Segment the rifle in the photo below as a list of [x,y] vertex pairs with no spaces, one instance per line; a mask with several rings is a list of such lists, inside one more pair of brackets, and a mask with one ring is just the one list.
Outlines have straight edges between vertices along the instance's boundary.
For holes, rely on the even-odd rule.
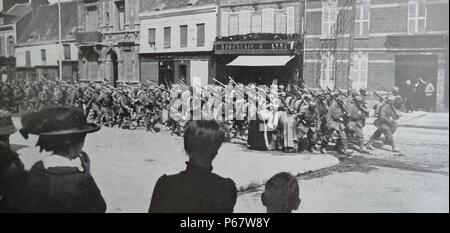
[[341,100],[337,99],[332,93],[330,88],[328,86],[327,89],[328,93],[332,99],[336,102],[338,106],[344,114],[344,115],[348,116],[349,114]]
[[175,95],[177,94],[173,92],[164,88],[160,87],[156,84],[155,84],[152,82],[151,81],[147,80],[148,83],[158,88],[158,89],[166,91],[174,95]]
[[373,89],[374,94],[379,98],[382,103],[384,103],[388,104],[391,109],[392,110],[394,114],[394,118],[399,119],[400,117],[400,116],[394,106],[390,103],[389,102],[388,100],[384,98],[378,93],[374,90]]

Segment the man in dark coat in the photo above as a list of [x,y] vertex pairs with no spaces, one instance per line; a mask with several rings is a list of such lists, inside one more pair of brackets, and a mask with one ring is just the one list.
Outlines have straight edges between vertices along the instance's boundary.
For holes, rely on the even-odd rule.
[[225,138],[224,132],[220,129],[218,123],[214,121],[192,121],[188,127],[184,135],[184,144],[185,150],[189,156],[189,162],[187,162],[187,169],[179,174],[160,177],[156,184],[153,194],[149,210],[150,213],[232,213],[237,197],[237,190],[233,181],[212,173],[212,162]]

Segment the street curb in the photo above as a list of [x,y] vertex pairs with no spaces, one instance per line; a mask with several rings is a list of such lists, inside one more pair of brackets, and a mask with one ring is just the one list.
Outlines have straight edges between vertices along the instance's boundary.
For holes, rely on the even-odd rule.
[[443,130],[449,130],[449,126],[433,126],[417,125],[412,125],[406,124],[404,125],[399,125],[399,127],[410,128],[426,129]]

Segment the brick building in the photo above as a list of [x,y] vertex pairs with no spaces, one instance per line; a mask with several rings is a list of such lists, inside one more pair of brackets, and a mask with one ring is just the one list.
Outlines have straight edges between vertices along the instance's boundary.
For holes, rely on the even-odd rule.
[[242,83],[255,82],[259,84],[269,84],[275,79],[282,83],[287,84],[299,81],[301,70],[301,37],[301,18],[300,1],[296,0],[219,0],[218,35],[215,45],[215,51],[217,67],[217,79],[228,83],[228,75]]
[[[78,71],[78,49],[75,45],[75,37],[77,17],[76,12],[76,2],[71,2],[61,2],[61,20],[62,30],[61,32],[62,46],[59,42],[59,8],[58,4],[44,5],[38,5],[33,10],[31,21],[30,21],[19,38],[15,47],[16,63],[17,76],[22,77],[29,77],[42,76],[51,79],[56,80],[60,79],[59,74],[59,63],[62,62],[62,79],[75,82]],[[32,0],[35,3],[40,0]]]
[[138,60],[139,40],[139,12],[143,1],[137,0],[77,0],[78,6],[77,10],[79,21],[78,19],[77,41],[80,52],[79,56],[80,78],[81,81],[95,81],[108,80],[114,83],[118,81],[131,82],[139,82],[139,64]]
[[167,85],[181,80],[187,84],[206,85],[215,76],[214,47],[214,43],[217,31],[217,6],[215,0],[203,0],[199,1],[185,0],[167,0],[152,3],[148,2],[146,7],[146,11],[140,15],[141,19],[141,38],[140,49],[141,81],[149,80],[157,83],[161,83]]
[[437,91],[436,96],[436,106],[439,111],[448,111],[448,36],[449,2],[440,0],[307,0],[305,22],[306,28],[305,45],[304,81],[310,87],[327,86],[332,88],[349,89],[369,88],[382,91],[382,86],[389,88],[396,85],[401,89],[406,80],[411,80],[413,84],[418,82],[420,76],[424,81],[433,83]]

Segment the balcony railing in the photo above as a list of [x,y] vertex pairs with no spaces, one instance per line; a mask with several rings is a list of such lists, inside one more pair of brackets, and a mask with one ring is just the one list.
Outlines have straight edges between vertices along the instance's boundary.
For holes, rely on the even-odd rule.
[[90,32],[77,32],[76,35],[76,39],[79,44],[96,43],[98,43],[102,41],[102,35],[100,31],[94,31]]

